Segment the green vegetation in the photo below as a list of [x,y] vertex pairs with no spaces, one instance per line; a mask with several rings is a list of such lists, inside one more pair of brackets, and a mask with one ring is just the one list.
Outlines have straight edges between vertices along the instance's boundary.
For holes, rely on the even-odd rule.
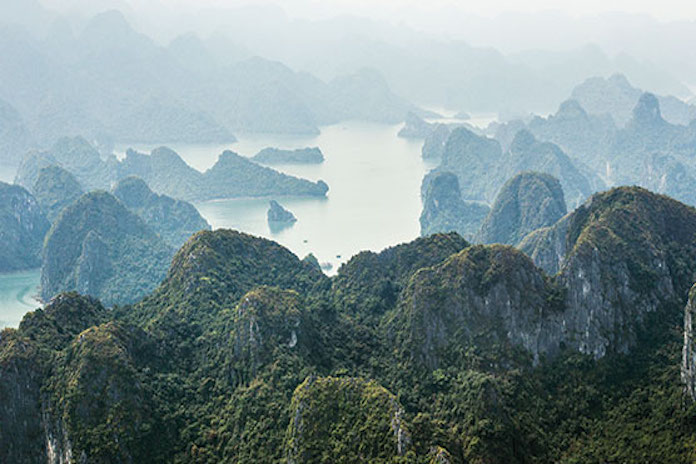
[[151,292],[165,276],[173,251],[166,243],[144,224],[140,218],[126,209],[116,198],[105,192],[96,191],[84,195],[60,214],[47,234],[45,241],[41,274],[41,297],[46,300],[61,292],[73,290],[99,298],[107,305],[132,302]]
[[357,378],[318,378],[310,375],[294,392],[291,405],[293,414],[286,436],[286,447],[288,454],[288,463],[341,463],[370,462],[376,463],[407,462],[405,457],[410,445],[410,436],[402,417],[403,410],[393,395],[375,382]]
[[527,256],[509,246],[470,246],[457,234],[433,235],[377,253],[361,252],[330,278],[274,242],[227,230],[199,232],[177,253],[165,280],[152,294],[135,304],[106,310],[94,300],[72,294],[61,295],[41,311],[27,315],[18,329],[0,333],[0,461],[34,462],[50,450],[57,456],[82,456],[90,462],[241,463],[375,462],[380,463],[563,463],[630,462],[687,463],[696,460],[696,407],[685,401],[679,375],[684,302],[696,274],[696,210],[638,188],[622,188],[599,195],[581,209],[566,217],[568,250],[556,276],[545,275]]

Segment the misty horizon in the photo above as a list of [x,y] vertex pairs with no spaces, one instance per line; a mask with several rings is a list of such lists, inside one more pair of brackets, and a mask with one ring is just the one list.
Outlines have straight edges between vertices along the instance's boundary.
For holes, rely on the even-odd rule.
[[621,463],[692,464],[696,461],[696,47],[696,4],[677,0],[549,0],[468,2],[457,0],[0,0],[0,464],[186,464],[576,464]]

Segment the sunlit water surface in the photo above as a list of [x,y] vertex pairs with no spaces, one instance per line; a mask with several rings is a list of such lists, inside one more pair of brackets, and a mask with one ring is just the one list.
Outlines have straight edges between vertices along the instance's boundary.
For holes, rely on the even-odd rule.
[[[297,222],[283,230],[271,230],[266,219],[269,199],[248,198],[211,201],[195,204],[200,212],[214,228],[230,228],[271,239],[287,247],[301,258],[312,252],[331,274],[353,255],[363,250],[379,251],[389,246],[412,240],[419,235],[419,216],[421,211],[420,186],[423,176],[432,166],[421,159],[421,141],[401,139],[396,135],[401,126],[356,122],[347,122],[322,128],[320,135],[302,137],[264,134],[238,135],[239,142],[226,145],[157,144],[168,146],[176,151],[194,168],[204,171],[213,165],[223,150],[229,149],[250,157],[268,146],[288,149],[317,146],[322,150],[326,159],[321,165],[273,165],[273,169],[312,180],[324,180],[330,187],[327,198],[275,198],[298,218]],[[16,326],[24,313],[39,304],[31,297],[37,294],[39,271],[0,275],[0,326]],[[116,153],[121,156],[128,147],[148,153],[155,145],[117,146]],[[10,180],[15,173],[3,173]]]
[[[330,273],[335,272],[340,264],[362,250],[378,251],[389,246],[414,239],[419,235],[420,187],[423,176],[432,166],[422,160],[420,152],[422,141],[406,140],[396,136],[401,125],[387,125],[359,122],[347,122],[322,128],[320,135],[305,137],[261,134],[238,136],[239,142],[227,145],[169,145],[190,165],[202,171],[211,167],[224,149],[230,149],[244,156],[252,156],[265,147],[292,148],[319,146],[326,159],[324,163],[312,165],[272,165],[279,171],[315,181],[321,179],[328,183],[330,190],[326,199],[287,197],[274,198],[297,217],[297,222],[283,230],[271,230],[267,222],[268,199],[251,198],[210,201],[196,204],[200,212],[214,228],[230,228],[271,239],[287,247],[301,258],[312,252],[323,264],[328,263],[331,267]],[[136,150],[149,152],[154,146],[133,146]],[[125,147],[118,147],[121,154]]]

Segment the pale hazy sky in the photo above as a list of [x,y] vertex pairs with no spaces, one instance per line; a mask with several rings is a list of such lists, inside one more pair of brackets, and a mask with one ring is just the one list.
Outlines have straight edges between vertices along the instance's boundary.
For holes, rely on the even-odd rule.
[[45,4],[60,9],[77,4],[89,4],[92,8],[100,4],[106,5],[131,4],[135,10],[152,7],[156,5],[172,8],[179,6],[203,5],[236,7],[241,5],[274,3],[279,5],[292,16],[307,17],[325,17],[340,14],[358,14],[362,16],[387,17],[408,19],[424,12],[430,12],[436,14],[455,8],[463,13],[492,17],[505,12],[534,12],[548,10],[555,10],[577,16],[592,15],[609,12],[644,13],[664,21],[685,19],[696,20],[696,0],[481,0],[477,1],[465,0],[279,0],[273,1],[261,0],[41,0]]
[[[557,10],[573,15],[591,15],[608,12],[645,13],[662,20],[696,19],[696,1],[692,0],[483,0],[479,1],[463,0],[324,0],[320,1],[310,0],[287,0],[278,2],[286,5],[286,9],[305,15],[312,14],[312,10],[327,11],[336,10],[353,11],[365,14],[377,10],[384,12],[405,8],[417,10],[437,10],[453,6],[466,13],[490,17],[506,12],[517,11],[530,12],[548,10]],[[202,0],[207,2],[223,4],[232,2],[222,0]]]

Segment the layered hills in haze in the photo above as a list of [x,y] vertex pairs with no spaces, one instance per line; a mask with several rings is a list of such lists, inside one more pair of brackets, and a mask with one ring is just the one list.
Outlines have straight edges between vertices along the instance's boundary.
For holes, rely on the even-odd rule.
[[[447,25],[433,35],[396,23],[353,18],[305,19],[272,6],[247,5],[242,8],[182,1],[165,9],[160,3],[108,2],[10,0],[0,5],[0,175],[16,175],[14,185],[0,183],[0,291],[15,284],[16,272],[40,268],[40,308],[27,312],[18,327],[0,330],[0,463],[390,464],[695,463],[696,451],[696,106],[683,100],[689,89],[661,67],[623,53],[611,56],[598,47],[502,52],[447,37]],[[253,159],[224,149],[212,166],[201,173],[168,146],[120,154],[114,147],[130,143],[202,148],[230,144],[238,135],[241,148]],[[210,222],[230,221],[240,229],[213,229],[196,208],[220,198]],[[337,261],[348,247],[365,246],[333,272],[322,247],[333,245]],[[413,4],[414,11],[437,11],[465,30],[456,9]],[[390,229],[411,240],[377,251],[368,247],[391,241]],[[252,229],[290,244],[290,248],[243,231]],[[421,179],[420,235],[417,239],[418,183]],[[617,31],[633,38],[634,21]],[[529,27],[521,14],[513,17],[522,31]],[[555,28],[538,30],[546,42]],[[692,23],[668,24],[680,32]],[[333,181],[333,195],[319,174]],[[125,11],[102,10],[113,3]],[[502,24],[500,18],[476,24]],[[369,4],[370,11],[391,7]],[[664,37],[693,37],[685,32]]]
[[246,196],[294,195],[324,196],[329,188],[323,181],[313,182],[287,175],[255,163],[230,151],[223,152],[214,166],[202,173],[187,165],[177,153],[165,147],[156,148],[148,155],[129,150],[122,161],[111,155],[105,158],[82,137],[60,139],[50,150],[30,153],[23,161],[18,171],[16,181],[20,185],[33,186],[42,167],[57,165],[72,173],[79,182],[87,188],[109,190],[113,184],[127,177],[135,176],[144,180],[153,191],[183,200],[195,201]]

